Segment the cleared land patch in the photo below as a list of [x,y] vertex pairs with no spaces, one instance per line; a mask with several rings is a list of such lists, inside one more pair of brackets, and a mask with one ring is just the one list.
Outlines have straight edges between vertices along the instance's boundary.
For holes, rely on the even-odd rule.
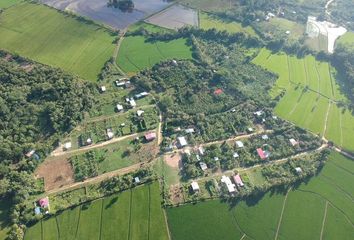
[[26,3],[20,3],[6,10],[1,14],[0,25],[0,47],[7,50],[35,60],[39,62],[61,68],[69,72],[80,76],[85,79],[95,81],[104,64],[111,56],[113,52],[114,46],[113,42],[115,37],[107,30],[94,24],[89,24],[79,21],[72,17],[66,16],[54,10],[42,5]]
[[137,72],[145,68],[151,67],[155,64],[161,61],[169,59],[192,59],[191,47],[187,45],[187,39],[183,39],[183,38],[166,42],[159,41],[155,42],[147,42],[145,37],[140,36],[131,36],[125,38],[122,43],[117,60],[118,65],[122,68],[122,70],[128,73],[132,73]]
[[[281,220],[277,239],[319,239],[322,231],[322,239],[346,239],[354,235],[354,212],[351,194],[354,190],[352,185],[354,169],[354,162],[337,153],[333,152],[321,172],[307,183],[302,184],[290,191],[286,200],[283,215]],[[216,200],[204,202],[193,205],[185,205],[167,210],[170,229],[173,239],[227,239],[232,236],[241,235],[238,239],[245,235],[243,239],[274,240],[285,195],[285,192],[274,191],[257,198],[253,197],[248,200],[237,202],[231,206]],[[326,202],[328,202],[326,218],[324,222]],[[225,238],[221,234],[228,234]],[[235,217],[230,218],[229,213]],[[220,216],[223,220],[218,222]],[[204,226],[214,226],[209,228]]]
[[218,30],[219,31],[223,31],[225,30],[230,33],[242,32],[250,35],[255,36],[256,34],[252,27],[243,27],[240,23],[236,22],[230,21],[227,22],[213,15],[202,12],[201,11],[199,15],[200,23],[200,28],[205,29],[205,30],[214,28]]
[[[168,240],[167,229],[165,223],[163,211],[160,204],[161,200],[160,191],[158,183],[151,184],[139,187],[102,199],[84,204],[75,208],[66,210],[59,214],[46,220],[42,220],[27,230],[25,236],[24,240],[38,240],[57,239],[58,233],[61,239],[111,239],[145,239]],[[42,237],[42,232],[46,235]]]
[[253,62],[279,75],[278,79],[270,94],[274,97],[281,95],[279,102],[275,108],[275,112],[280,116],[295,123],[296,124],[320,135],[324,135],[328,139],[333,141],[338,145],[350,151],[354,150],[354,115],[344,108],[339,108],[336,102],[346,100],[345,96],[340,92],[340,88],[333,78],[330,65],[326,62],[319,62],[312,56],[307,56],[304,58],[298,58],[281,53],[272,55],[268,50],[263,49]]
[[338,39],[337,44],[343,44],[345,46],[349,47],[354,48],[354,32],[348,32],[342,36]]

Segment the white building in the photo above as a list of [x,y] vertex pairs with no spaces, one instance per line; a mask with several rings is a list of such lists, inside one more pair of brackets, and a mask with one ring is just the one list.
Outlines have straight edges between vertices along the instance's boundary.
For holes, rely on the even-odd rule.
[[108,129],[106,130],[108,139],[112,139],[114,135],[113,131],[111,130],[113,129]]
[[66,142],[63,147],[65,149],[63,150],[68,150],[72,147],[72,143],[70,142]]
[[106,92],[106,87],[105,86],[101,86],[100,89],[100,91],[103,92],[101,93]]
[[298,143],[295,139],[291,138],[290,140],[289,138],[290,143],[292,146],[296,146]]
[[207,164],[203,162],[199,162],[200,168],[204,171],[206,171],[208,169]]
[[298,174],[302,173],[302,169],[300,167],[296,167],[295,170],[297,174],[298,172]]
[[181,148],[187,146],[188,144],[185,138],[186,137],[178,137],[177,139],[178,143]]
[[226,186],[228,190],[229,193],[233,193],[236,192],[236,188],[235,184],[233,184],[230,178],[224,175],[223,175],[221,179],[221,183],[222,181]]
[[119,112],[123,110],[124,109],[123,106],[124,105],[118,104],[116,106],[117,111]]
[[243,142],[239,141],[236,141],[236,146],[239,148],[243,148],[244,146]]
[[199,192],[200,191],[199,184],[195,181],[194,180],[191,184],[191,187],[194,192]]
[[139,117],[143,115],[144,113],[144,111],[142,110],[138,110],[137,112],[137,116],[139,116]]

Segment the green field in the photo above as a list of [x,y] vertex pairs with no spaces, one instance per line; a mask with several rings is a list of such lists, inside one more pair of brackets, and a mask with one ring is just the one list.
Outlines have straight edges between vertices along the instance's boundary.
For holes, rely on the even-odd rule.
[[106,30],[94,24],[90,24],[74,19],[48,7],[41,5],[26,3],[20,3],[6,10],[1,14],[0,23],[0,48],[13,52],[32,59],[39,62],[61,68],[69,72],[80,76],[85,79],[95,81],[104,64],[111,56],[113,52],[114,46],[113,42],[115,38]]
[[254,31],[252,27],[243,27],[240,23],[234,22],[226,22],[219,18],[213,15],[201,12],[199,15],[200,27],[200,28],[205,29],[205,30],[214,28],[218,30],[219,31],[224,31],[224,30],[230,33],[242,32],[249,35],[256,36],[256,32]]
[[239,202],[233,207],[218,200],[167,209],[169,225],[173,240],[191,239],[195,240],[202,239],[239,239],[244,235],[243,239],[266,240],[280,239],[295,240],[301,239],[306,240],[319,239],[322,233],[322,239],[351,239],[354,233],[354,205],[352,204],[354,191],[353,177],[354,171],[354,162],[336,153],[332,153],[329,160],[318,176],[311,179],[308,183],[295,187],[285,198],[286,193],[270,192],[259,198],[255,197]]
[[284,32],[285,33],[286,31],[290,31],[289,37],[293,39],[298,39],[302,37],[305,31],[305,27],[302,25],[293,21],[288,20],[284,18],[280,18],[276,17],[277,18],[272,18],[269,22],[271,25]]
[[94,240],[105,239],[109,240],[118,239],[128,239],[126,240],[141,239],[168,240],[167,228],[161,203],[160,189],[158,183],[151,184],[139,187],[102,199],[84,204],[75,208],[66,210],[59,214],[46,220],[42,220],[33,226],[27,229],[24,240],[40,240],[63,239],[67,240],[71,239]]
[[228,9],[230,9],[230,4],[232,4],[233,3],[229,0],[179,0],[177,1],[185,5],[193,8],[200,9],[206,11],[216,11],[214,12],[224,11]]
[[314,57],[309,55],[301,59],[281,53],[277,54],[271,54],[269,50],[262,49],[258,56],[254,59],[254,63],[262,66],[268,70],[278,74],[279,77],[270,94],[275,97],[283,92],[285,93],[278,103],[275,109],[276,114],[300,126],[320,135],[324,135],[328,139],[333,141],[338,145],[350,151],[354,151],[354,116],[347,110],[336,105],[335,101],[346,101],[346,97],[342,94],[339,87],[331,73],[333,68],[326,62],[319,62]]
[[0,8],[7,8],[23,0],[0,0]]
[[191,59],[192,57],[191,47],[187,45],[187,39],[178,39],[166,42],[159,41],[155,42],[146,42],[146,38],[141,36],[130,36],[125,38],[122,42],[118,55],[117,62],[121,69],[127,73],[132,73],[137,72],[145,68],[151,67],[157,63],[164,60],[171,59]]
[[337,40],[337,44],[344,44],[342,45],[347,46],[353,48],[354,48],[354,32],[348,32],[342,36]]

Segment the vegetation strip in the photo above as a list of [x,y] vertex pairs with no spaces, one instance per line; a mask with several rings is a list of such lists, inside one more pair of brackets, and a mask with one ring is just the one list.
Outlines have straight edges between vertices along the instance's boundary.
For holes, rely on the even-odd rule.
[[279,231],[281,224],[282,220],[285,207],[288,195],[291,190],[291,188],[289,188],[285,196],[283,203],[282,208],[279,219],[276,232],[274,239],[277,240],[278,238]]
[[328,202],[327,200],[326,203],[324,213],[324,215],[321,228],[320,239],[321,240],[323,239],[323,233],[326,220],[327,216]]

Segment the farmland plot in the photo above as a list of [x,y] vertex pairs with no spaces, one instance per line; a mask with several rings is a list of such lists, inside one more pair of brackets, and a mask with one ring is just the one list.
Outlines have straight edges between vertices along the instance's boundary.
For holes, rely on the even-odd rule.
[[80,76],[85,79],[95,81],[105,63],[111,56],[113,52],[114,46],[113,42],[115,38],[108,30],[93,24],[85,23],[42,5],[26,3],[20,3],[7,9],[1,14],[0,27],[0,47],[8,51],[13,52],[32,59],[39,62],[61,68],[66,71]]
[[[346,100],[345,96],[340,93],[340,88],[331,74],[332,70],[328,63],[316,61],[313,56],[307,56],[301,59],[283,54],[272,55],[268,50],[263,49],[253,62],[264,67],[268,70],[276,73],[280,76],[270,94],[274,97],[282,93],[283,95],[275,108],[276,114],[300,126],[320,135],[324,135],[328,139],[348,150],[354,150],[354,115],[344,108],[340,108],[336,105],[336,101],[341,101]],[[287,82],[288,78],[289,84]]]
[[39,222],[33,226],[28,228],[25,235],[25,240],[30,240],[65,239],[63,240],[76,239],[95,240],[100,239],[105,240],[124,239],[122,240],[140,239],[168,240],[167,227],[165,223],[164,214],[160,204],[161,200],[159,185],[156,181],[155,183],[139,187],[102,199],[87,203],[75,208],[66,210],[58,215]]
[[121,45],[119,53],[117,60],[118,65],[127,73],[133,73],[151,67],[157,63],[164,60],[171,59],[192,59],[191,47],[187,45],[187,39],[182,38],[166,42],[158,41],[153,43],[151,42],[146,42],[146,38],[139,36],[131,36],[124,39]]
[[[305,240],[321,239],[349,239],[354,233],[354,207],[352,203],[354,188],[353,182],[354,162],[337,153],[333,152],[321,172],[307,183],[294,188],[285,198],[285,193],[269,192],[262,197],[239,202],[234,205],[230,206],[217,200],[199,203],[195,205],[186,205],[174,208],[168,209],[168,217],[172,238],[177,240],[182,239],[222,239],[233,236],[238,239],[237,234],[245,235],[243,239],[266,240],[281,239],[294,240],[301,239]],[[234,219],[229,218],[229,212],[233,213]],[[219,216],[224,220],[218,222]],[[214,226],[208,229],[204,226]],[[284,203],[284,210],[281,209]]]

